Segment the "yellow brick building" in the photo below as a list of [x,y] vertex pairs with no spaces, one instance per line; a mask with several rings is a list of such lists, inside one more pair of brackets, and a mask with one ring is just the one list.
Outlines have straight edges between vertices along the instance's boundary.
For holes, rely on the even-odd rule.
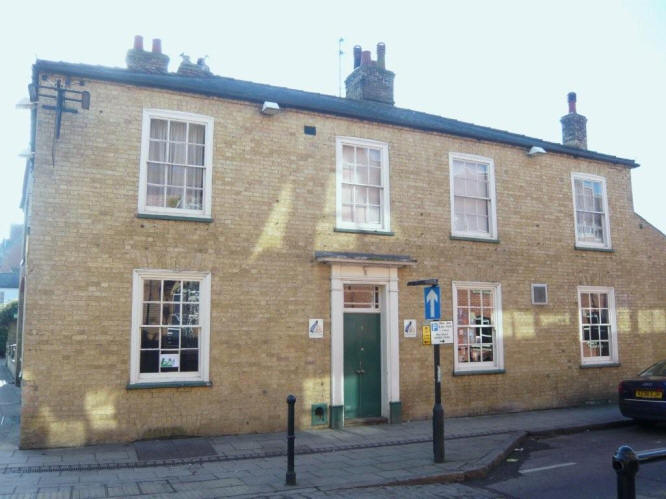
[[376,60],[356,49],[354,71],[347,80],[347,99],[212,76],[203,63],[183,62],[178,73],[166,73],[168,60],[158,49],[144,51],[139,39],[128,55],[128,70],[37,60],[31,90],[34,157],[27,162],[23,204],[28,229],[22,273],[20,363],[22,395],[21,440],[22,447],[66,446],[177,435],[202,435],[274,431],[285,428],[287,393],[297,396],[297,426],[342,426],[351,420],[396,421],[429,418],[432,408],[432,347],[420,344],[424,323],[424,290],[406,282],[426,278],[439,279],[442,321],[453,321],[453,343],[442,345],[443,395],[448,416],[555,407],[614,399],[618,381],[666,356],[666,249],[665,236],[634,213],[631,192],[632,161],[586,150],[585,119],[575,111],[575,95],[563,121],[564,145],[406,110],[393,105],[393,74],[385,69],[383,44]]

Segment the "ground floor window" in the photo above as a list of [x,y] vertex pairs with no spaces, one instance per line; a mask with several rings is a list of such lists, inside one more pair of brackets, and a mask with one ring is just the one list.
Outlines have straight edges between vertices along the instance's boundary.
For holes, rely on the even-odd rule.
[[210,273],[188,272],[137,270],[134,272],[133,295],[133,315],[131,364],[131,382],[208,381],[210,285]]
[[453,282],[454,342],[455,367],[456,371],[490,370],[503,368],[502,334],[501,329],[501,298],[500,285],[495,283],[475,283]]
[[581,348],[581,364],[612,363],[617,362],[617,331],[615,317],[614,288],[581,286],[578,287],[580,340]]

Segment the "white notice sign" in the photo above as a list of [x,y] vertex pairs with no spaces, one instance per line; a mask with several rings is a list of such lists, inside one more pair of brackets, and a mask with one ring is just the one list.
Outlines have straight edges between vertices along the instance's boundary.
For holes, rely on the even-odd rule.
[[453,331],[453,321],[440,321],[440,328],[443,339],[442,343],[449,344],[453,344],[454,340]]
[[417,327],[416,320],[410,319],[405,319],[404,322],[403,327],[404,337],[415,338],[416,336],[416,331]]
[[323,338],[323,319],[309,319],[309,326],[308,328],[309,338]]
[[160,366],[162,369],[169,368],[179,368],[179,354],[160,354]]

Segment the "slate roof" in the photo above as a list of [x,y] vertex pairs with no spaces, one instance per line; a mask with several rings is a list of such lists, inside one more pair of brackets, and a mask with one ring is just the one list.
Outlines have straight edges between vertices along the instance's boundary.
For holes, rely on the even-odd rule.
[[421,112],[405,109],[382,103],[356,100],[217,76],[201,78],[178,75],[174,73],[164,74],[151,74],[134,72],[127,69],[41,60],[37,60],[33,68],[33,75],[44,72],[163,89],[259,103],[266,101],[275,101],[283,108],[290,108],[376,122],[513,145],[528,149],[533,146],[543,147],[547,151],[622,165],[631,168],[639,166],[635,161],[610,155],[565,146],[561,144]]
[[0,288],[19,288],[19,277],[18,273],[0,273]]

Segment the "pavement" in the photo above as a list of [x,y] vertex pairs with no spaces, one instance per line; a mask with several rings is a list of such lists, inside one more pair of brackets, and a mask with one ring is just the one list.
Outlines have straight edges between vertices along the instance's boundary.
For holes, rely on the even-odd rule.
[[496,497],[492,494],[484,495],[457,482],[482,477],[502,461],[529,435],[545,435],[575,432],[630,424],[619,412],[616,405],[599,405],[471,417],[445,418],[445,463],[433,463],[432,421],[415,421],[394,425],[350,426],[340,430],[323,429],[296,431],[295,486],[285,486],[286,460],[286,436],[284,432],[260,434],[155,440],[121,444],[37,450],[17,449],[20,395],[4,368],[0,370],[0,412],[0,497],[124,497],[135,496],[170,497]]

